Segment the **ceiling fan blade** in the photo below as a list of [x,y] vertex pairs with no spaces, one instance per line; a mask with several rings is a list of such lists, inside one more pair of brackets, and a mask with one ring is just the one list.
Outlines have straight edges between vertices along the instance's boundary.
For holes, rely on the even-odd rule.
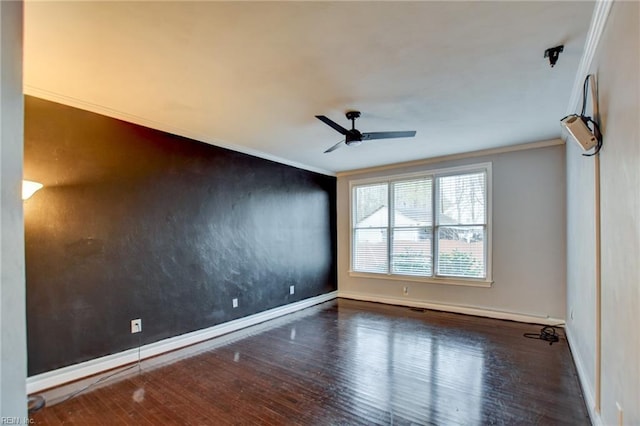
[[329,153],[341,147],[344,143],[345,141],[343,140],[334,145],[325,151],[323,152],[325,153]]
[[343,127],[327,117],[322,115],[316,115],[315,117],[331,127],[335,130],[344,135],[346,135],[348,131],[348,130]]
[[416,135],[416,131],[392,131],[388,132],[376,132],[362,133],[362,140],[384,139],[393,138],[398,138],[413,137]]

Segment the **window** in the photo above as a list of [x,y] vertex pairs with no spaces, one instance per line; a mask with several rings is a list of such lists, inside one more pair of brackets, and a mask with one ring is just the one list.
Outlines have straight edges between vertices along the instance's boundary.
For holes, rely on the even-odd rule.
[[490,164],[486,164],[371,180],[351,182],[352,198],[352,273],[381,274],[387,277],[417,278],[444,282],[465,280],[476,281],[490,281],[489,223],[490,211]]

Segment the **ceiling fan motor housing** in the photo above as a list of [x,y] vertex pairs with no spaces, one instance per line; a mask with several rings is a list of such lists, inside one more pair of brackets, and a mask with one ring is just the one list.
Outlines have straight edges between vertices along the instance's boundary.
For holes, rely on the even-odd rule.
[[352,122],[356,119],[360,117],[361,113],[358,111],[347,111],[346,114],[347,119],[352,121]]

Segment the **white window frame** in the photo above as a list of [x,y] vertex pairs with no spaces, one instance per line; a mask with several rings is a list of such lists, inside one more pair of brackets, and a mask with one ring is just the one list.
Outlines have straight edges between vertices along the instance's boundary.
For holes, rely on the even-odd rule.
[[[353,180],[349,181],[349,231],[350,235],[349,242],[349,254],[350,258],[349,275],[355,277],[430,283],[479,287],[490,287],[493,282],[492,271],[492,162],[488,162],[452,167],[426,170],[418,172],[392,175],[370,178]],[[354,187],[379,183],[387,183],[391,189],[391,182],[420,178],[429,177],[433,179],[432,194],[432,203],[433,221],[432,226],[433,244],[432,277],[399,274],[389,272],[383,273],[353,271],[355,249],[354,214]],[[437,229],[441,226],[436,218],[439,213],[437,206],[438,191],[437,178],[445,176],[467,174],[476,172],[486,172],[486,226],[485,255],[486,278],[453,277],[445,276],[436,276],[438,253]],[[392,216],[392,205],[389,209],[389,221]],[[389,246],[387,252],[388,262],[391,252]],[[389,234],[387,245],[391,245],[391,238]],[[390,224],[388,224],[387,233],[391,232]],[[392,200],[391,192],[389,188],[389,196]]]

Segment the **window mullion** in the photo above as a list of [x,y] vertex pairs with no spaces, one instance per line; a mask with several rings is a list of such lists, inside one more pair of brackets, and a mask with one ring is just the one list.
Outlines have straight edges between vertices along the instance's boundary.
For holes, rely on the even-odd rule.
[[438,267],[439,247],[438,230],[440,219],[439,205],[440,201],[439,180],[434,174],[433,178],[433,182],[432,186],[433,190],[432,199],[433,204],[432,209],[433,214],[432,233],[432,277],[436,277],[438,275],[437,270]]
[[351,207],[350,224],[351,241],[350,252],[350,270],[356,270],[356,261],[355,257],[356,249],[356,232],[357,224],[356,220],[357,216],[357,207],[358,203],[357,190],[356,191],[357,186],[352,186],[350,196],[351,197],[350,202]]
[[388,216],[387,227],[387,273],[392,275],[393,271],[392,268],[393,228],[394,224],[393,219],[395,216],[395,207],[394,198],[395,186],[392,182],[388,182],[388,189],[387,193],[389,198],[388,199],[389,212]]

